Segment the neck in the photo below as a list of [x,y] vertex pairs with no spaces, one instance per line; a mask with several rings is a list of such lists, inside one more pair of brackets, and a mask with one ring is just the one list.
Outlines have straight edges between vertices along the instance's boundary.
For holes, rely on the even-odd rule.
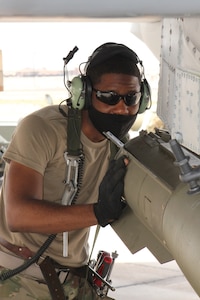
[[87,138],[91,140],[91,141],[96,143],[100,142],[106,138],[94,127],[94,126],[91,121],[89,117],[88,112],[87,110],[82,110],[82,125],[81,125],[83,133],[87,136]]

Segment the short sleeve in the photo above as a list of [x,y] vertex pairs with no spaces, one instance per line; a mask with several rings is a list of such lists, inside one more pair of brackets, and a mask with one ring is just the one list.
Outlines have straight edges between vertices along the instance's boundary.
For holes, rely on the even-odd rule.
[[11,141],[3,157],[6,162],[13,160],[37,171],[43,175],[48,162],[53,156],[56,150],[51,146],[57,144],[57,140],[55,132],[51,126],[50,122],[48,120],[44,119],[39,116],[33,114],[24,118],[19,124],[16,129],[14,133]]

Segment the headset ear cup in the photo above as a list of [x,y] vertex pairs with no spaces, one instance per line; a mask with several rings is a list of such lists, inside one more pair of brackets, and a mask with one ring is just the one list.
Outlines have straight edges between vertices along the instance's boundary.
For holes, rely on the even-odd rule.
[[138,113],[140,114],[145,112],[145,110],[150,108],[151,106],[151,91],[150,86],[146,79],[144,79],[141,84],[141,94],[140,105]]
[[84,85],[81,76],[75,76],[70,83],[71,100],[72,106],[74,109],[78,109],[80,110],[84,108],[85,104],[85,96],[83,90],[84,92]]
[[92,102],[92,91],[93,91],[91,82],[88,76],[82,76],[82,79],[84,83],[85,100],[85,104],[84,109],[88,109]]
[[71,100],[72,106],[74,109],[78,109],[81,110],[89,107],[91,103],[92,91],[92,86],[90,81],[88,77],[86,76],[77,76],[73,78],[70,84]]

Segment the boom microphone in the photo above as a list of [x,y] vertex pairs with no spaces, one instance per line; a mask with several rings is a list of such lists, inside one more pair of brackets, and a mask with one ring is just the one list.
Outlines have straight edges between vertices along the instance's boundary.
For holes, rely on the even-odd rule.
[[78,47],[76,46],[72,49],[74,50],[71,50],[65,58],[63,58],[65,65],[68,64],[69,61],[73,58],[74,54],[78,51]]

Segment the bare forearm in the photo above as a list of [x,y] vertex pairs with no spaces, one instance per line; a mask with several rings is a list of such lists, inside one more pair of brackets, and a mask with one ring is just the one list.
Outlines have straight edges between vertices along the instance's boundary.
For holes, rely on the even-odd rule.
[[56,233],[74,230],[91,226],[97,224],[97,221],[93,211],[93,205],[81,205],[63,206],[55,204],[40,200],[29,200],[26,204],[22,206],[23,209],[18,208],[13,211],[7,209],[7,217],[8,225],[11,231],[29,232],[40,233]]
[[93,211],[93,205],[81,205],[65,206],[44,200],[43,199],[43,176],[37,172],[29,168],[15,162],[11,161],[8,174],[7,175],[7,181],[4,193],[6,210],[6,217],[8,225],[11,231],[31,232],[38,233],[56,233],[74,230],[97,224],[97,221]]

